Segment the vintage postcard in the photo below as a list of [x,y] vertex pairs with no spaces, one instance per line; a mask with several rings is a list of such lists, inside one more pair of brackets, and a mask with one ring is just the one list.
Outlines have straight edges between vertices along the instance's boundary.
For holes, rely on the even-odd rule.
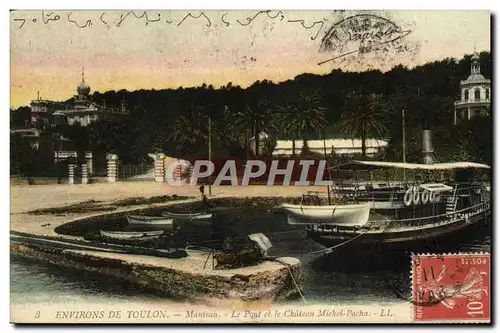
[[13,10],[10,14],[11,95],[10,104],[10,272],[11,322],[16,324],[111,323],[436,323],[487,324],[492,322],[491,203],[492,126],[491,105],[492,96],[491,15],[488,11],[399,11],[335,10],[313,11],[267,10],[161,10]]

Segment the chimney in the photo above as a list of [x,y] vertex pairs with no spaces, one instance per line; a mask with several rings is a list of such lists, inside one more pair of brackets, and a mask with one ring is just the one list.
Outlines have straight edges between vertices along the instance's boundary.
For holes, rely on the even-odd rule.
[[433,164],[433,157],[432,155],[434,151],[432,143],[432,130],[428,129],[423,129],[422,132],[422,143],[423,163],[426,164]]
[[433,164],[433,153],[434,151],[432,141],[432,117],[429,108],[424,108],[422,116],[422,144],[423,164]]

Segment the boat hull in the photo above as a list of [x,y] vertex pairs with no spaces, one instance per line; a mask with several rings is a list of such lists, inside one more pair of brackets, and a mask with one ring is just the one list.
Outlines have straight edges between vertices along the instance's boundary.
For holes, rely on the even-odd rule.
[[[424,228],[416,228],[412,230],[396,230],[381,232],[365,232],[360,235],[361,232],[347,231],[326,232],[311,228],[307,228],[307,236],[312,240],[328,248],[330,247],[339,246],[333,250],[333,253],[343,253],[346,251],[352,254],[357,253],[361,255],[370,254],[380,255],[380,250],[400,250],[417,252],[420,251],[428,251],[434,248],[438,248],[446,244],[438,240],[445,238],[453,238],[462,235],[467,236],[467,230],[475,226],[481,226],[481,223],[486,223],[491,216],[491,210],[487,210],[467,217],[462,217],[452,222]],[[456,242],[451,242],[452,248]],[[457,251],[451,248],[448,251]]]
[[183,214],[167,212],[163,212],[162,215],[166,217],[175,219],[184,220],[204,220],[212,218],[212,213],[191,213]]
[[123,240],[146,239],[144,238],[152,239],[157,238],[163,234],[164,232],[163,230],[159,231],[142,231],[138,232],[130,231],[132,232],[114,231],[105,231],[101,230],[100,233],[103,238],[106,238],[119,240]]
[[160,228],[164,230],[171,230],[173,227],[173,219],[171,218],[151,216],[134,216],[130,215],[126,217],[128,222],[129,226],[148,227]]
[[371,204],[367,203],[365,204],[342,205],[332,206],[310,206],[300,205],[284,204],[280,207],[288,214],[288,224],[309,224],[312,222],[316,222],[330,225],[347,226],[361,226],[367,224],[369,217]]

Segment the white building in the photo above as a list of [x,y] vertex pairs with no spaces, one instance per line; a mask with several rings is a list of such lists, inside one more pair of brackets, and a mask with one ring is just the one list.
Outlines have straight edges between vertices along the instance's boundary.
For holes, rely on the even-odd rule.
[[479,55],[475,52],[471,59],[471,72],[468,78],[460,82],[461,96],[461,100],[454,102],[454,123],[455,125],[465,120],[469,120],[475,116],[487,116],[488,114],[491,102],[491,81],[483,76],[480,71]]
[[[347,155],[362,154],[362,141],[359,139],[328,139],[326,140],[307,140],[307,145],[310,151],[317,153],[323,154],[326,146],[326,153],[330,155],[333,154],[337,155]],[[366,156],[373,156],[380,152],[387,147],[389,141],[378,139],[368,139],[365,141],[366,149]],[[272,154],[274,156],[284,155],[285,156],[291,156],[293,153],[293,140],[278,140],[275,148]],[[303,145],[303,140],[295,140],[295,153],[300,155]]]
[[44,100],[39,98],[31,102],[31,121],[34,122],[41,120],[47,124],[55,124],[67,121],[68,125],[79,124],[84,127],[95,121],[114,118],[126,114],[123,103],[120,109],[107,108],[91,101],[90,92],[90,86],[85,82],[83,70],[82,72],[82,81],[77,87],[77,95],[74,96],[72,103],[63,103]]

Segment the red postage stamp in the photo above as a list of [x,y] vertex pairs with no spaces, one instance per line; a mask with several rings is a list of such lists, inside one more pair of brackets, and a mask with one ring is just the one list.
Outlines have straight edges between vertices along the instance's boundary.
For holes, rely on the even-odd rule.
[[481,253],[477,254],[461,254],[425,255],[412,255],[412,274],[413,314],[415,322],[490,322],[490,255]]

